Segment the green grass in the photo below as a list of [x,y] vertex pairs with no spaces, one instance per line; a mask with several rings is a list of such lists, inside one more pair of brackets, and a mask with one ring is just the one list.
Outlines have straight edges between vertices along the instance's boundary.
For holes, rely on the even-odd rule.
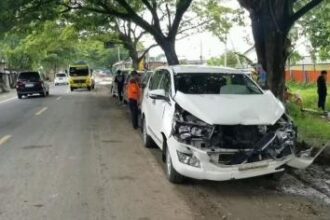
[[[317,86],[314,84],[299,84],[292,82],[288,82],[287,85],[290,91],[294,93],[298,94],[302,97],[303,101],[303,104],[304,108],[318,109],[317,108],[318,97],[317,92]],[[326,108],[329,112],[330,110],[330,98],[328,97],[327,96]],[[330,91],[330,88],[328,88],[329,89]]]
[[[301,112],[299,107],[292,103],[288,103],[287,108],[289,113],[294,120],[298,128],[298,136],[300,140],[316,139],[325,140],[325,141],[330,140],[330,122],[320,117],[320,115]],[[290,91],[298,94],[302,97],[303,101],[303,107],[306,108],[317,109],[317,90],[316,85],[303,85],[290,82],[291,83],[286,83]],[[326,105],[328,110],[330,110],[330,101],[328,98]]]

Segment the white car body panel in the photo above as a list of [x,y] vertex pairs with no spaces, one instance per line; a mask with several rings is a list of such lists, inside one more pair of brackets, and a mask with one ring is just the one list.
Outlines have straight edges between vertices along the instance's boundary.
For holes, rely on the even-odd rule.
[[[225,94],[211,95],[193,95],[175,91],[174,86],[174,75],[182,73],[213,73],[244,74],[236,70],[227,68],[221,68],[193,66],[173,66],[157,68],[168,71],[171,75],[171,91],[173,95],[166,100],[154,99],[150,98],[150,92],[147,86],[144,92],[141,110],[147,126],[147,132],[153,139],[161,150],[163,147],[163,136],[166,138],[167,146],[170,153],[174,169],[183,176],[198,179],[220,181],[235,179],[240,179],[270,174],[284,171],[284,164],[299,169],[307,168],[323,150],[323,149],[313,156],[307,153],[303,156],[299,155],[290,154],[279,159],[267,159],[255,162],[250,162],[231,165],[225,165],[213,162],[210,155],[214,152],[209,149],[202,149],[189,144],[183,143],[174,137],[173,128],[174,115],[176,110],[176,105],[178,105],[187,112],[210,125],[274,125],[285,113],[285,109],[282,103],[269,91],[264,91],[263,94],[253,95],[229,95]],[[185,153],[196,157],[200,162],[201,167],[196,167],[180,162],[178,157],[177,152]],[[156,94],[158,90],[151,90]]]
[[248,125],[259,125],[274,124],[285,112],[284,106],[274,97],[272,93],[267,93],[259,95],[190,95],[177,92],[174,99],[184,109],[192,114],[196,117],[212,125],[218,124],[227,125],[233,125],[237,124]]

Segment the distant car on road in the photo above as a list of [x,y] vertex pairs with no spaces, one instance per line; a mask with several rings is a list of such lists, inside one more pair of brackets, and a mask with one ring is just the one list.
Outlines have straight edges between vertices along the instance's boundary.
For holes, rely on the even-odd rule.
[[68,85],[69,83],[67,74],[63,73],[58,73],[55,75],[54,84],[55,86],[60,85]]
[[24,94],[24,96],[26,96],[35,94],[39,94],[44,97],[45,97],[50,94],[49,93],[49,85],[45,76],[42,74],[38,72],[34,71],[25,71],[27,72],[22,72],[19,74],[16,86],[17,96],[20,100]]

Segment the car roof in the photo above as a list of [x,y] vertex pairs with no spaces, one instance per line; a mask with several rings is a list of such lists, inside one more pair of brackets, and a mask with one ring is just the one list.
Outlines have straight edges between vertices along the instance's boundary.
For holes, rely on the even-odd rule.
[[241,74],[244,72],[242,71],[237,69],[224,67],[213,66],[193,65],[173,65],[175,66],[162,67],[156,68],[159,69],[165,69],[163,68],[171,69],[175,74],[186,73],[216,73]]
[[31,73],[35,74],[34,73],[40,74],[40,72],[36,71],[23,71],[19,72],[19,74],[24,74]]

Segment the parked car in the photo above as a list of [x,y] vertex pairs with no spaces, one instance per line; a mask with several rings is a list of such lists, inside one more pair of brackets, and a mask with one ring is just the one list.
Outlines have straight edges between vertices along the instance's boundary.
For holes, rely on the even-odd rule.
[[34,71],[25,71],[27,72],[22,72],[19,74],[16,86],[17,95],[20,100],[24,94],[24,96],[26,96],[35,94],[39,94],[44,97],[48,96],[49,94],[49,85],[44,75],[38,72]]
[[149,148],[155,143],[162,151],[162,156],[166,166],[167,178],[174,183],[179,183],[186,177],[209,180],[221,181],[225,180],[246,178],[275,173],[283,172],[286,166],[297,168],[305,168],[310,165],[320,152],[312,156],[309,151],[297,152],[296,145],[297,131],[291,118],[286,114],[283,104],[269,91],[264,91],[248,76],[243,72],[233,69],[196,66],[171,66],[158,68],[152,75],[145,89],[142,105],[142,128],[144,145]]
[[67,74],[63,73],[58,73],[55,75],[54,84],[55,86],[60,85],[67,85],[69,84],[69,80]]

